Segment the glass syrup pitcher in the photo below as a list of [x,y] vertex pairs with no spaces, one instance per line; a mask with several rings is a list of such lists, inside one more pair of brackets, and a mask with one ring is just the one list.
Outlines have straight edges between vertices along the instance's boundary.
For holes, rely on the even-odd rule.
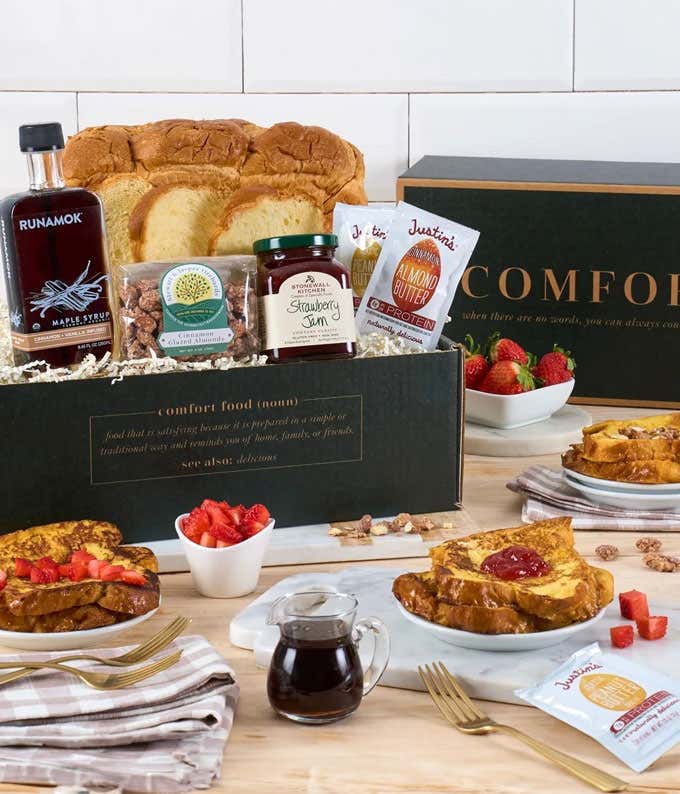
[[[319,590],[282,595],[272,606],[267,623],[280,626],[280,638],[271,660],[267,683],[268,696],[273,709],[281,715],[300,723],[321,724],[336,721],[353,713],[367,694],[374,688],[387,666],[390,649],[389,634],[384,624],[376,618],[364,618],[355,622],[358,604],[355,596]],[[374,642],[372,659],[364,671],[357,646],[366,634],[373,634]]]

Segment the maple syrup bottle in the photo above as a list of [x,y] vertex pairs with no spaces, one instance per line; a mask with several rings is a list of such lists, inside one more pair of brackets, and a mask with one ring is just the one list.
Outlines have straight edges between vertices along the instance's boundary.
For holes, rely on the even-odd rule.
[[93,193],[81,188],[66,188],[62,170],[63,133],[59,123],[23,125],[19,129],[20,148],[27,156],[30,186],[28,191],[9,196],[0,203],[0,227],[3,265],[10,313],[11,333],[15,365],[44,360],[53,366],[71,366],[77,364],[89,353],[101,357],[112,348],[112,327],[108,288],[108,269],[104,220],[100,199]]

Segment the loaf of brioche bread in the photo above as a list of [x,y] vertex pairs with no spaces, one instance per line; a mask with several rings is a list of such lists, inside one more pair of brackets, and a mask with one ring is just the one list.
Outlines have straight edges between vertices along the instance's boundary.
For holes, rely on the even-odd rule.
[[335,202],[366,204],[363,157],[356,147],[325,129],[286,121],[267,128],[239,119],[196,121],[179,119],[134,126],[104,126],[85,129],[69,139],[64,155],[64,167],[67,184],[88,187],[100,195],[104,209],[114,283],[118,265],[148,260],[215,254],[250,253],[254,239],[286,234],[330,231]]

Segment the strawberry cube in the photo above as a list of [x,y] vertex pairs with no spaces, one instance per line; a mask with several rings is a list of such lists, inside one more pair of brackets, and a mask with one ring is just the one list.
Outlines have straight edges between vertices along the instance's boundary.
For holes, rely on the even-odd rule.
[[626,624],[610,628],[610,634],[612,645],[618,648],[624,648],[633,644],[634,640],[634,635],[633,626],[630,624]]
[[624,618],[636,621],[639,619],[649,616],[649,608],[646,594],[636,590],[619,593],[619,597],[621,616]]

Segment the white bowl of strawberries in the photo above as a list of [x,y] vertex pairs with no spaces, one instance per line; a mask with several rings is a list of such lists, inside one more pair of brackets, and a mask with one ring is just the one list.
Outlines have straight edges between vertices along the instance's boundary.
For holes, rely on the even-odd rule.
[[265,554],[275,522],[265,505],[257,504],[249,508],[239,505],[234,506],[206,498],[200,505],[176,518],[175,528],[188,562],[196,588],[202,595],[213,598],[233,598],[248,594],[256,588]]
[[468,422],[504,429],[517,428],[545,420],[565,405],[573,390],[575,362],[570,354],[556,345],[539,359],[513,340],[502,336],[497,332],[490,337],[482,351],[468,334],[466,338],[465,376],[466,388],[465,417]]

